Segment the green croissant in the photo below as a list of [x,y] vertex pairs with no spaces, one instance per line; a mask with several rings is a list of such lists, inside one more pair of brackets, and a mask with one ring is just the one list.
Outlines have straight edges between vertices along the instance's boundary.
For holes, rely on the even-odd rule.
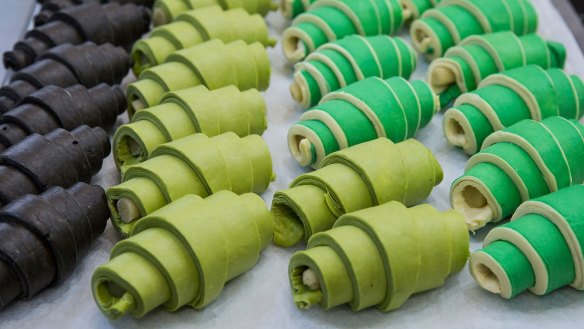
[[192,195],[185,196],[146,217],[133,228],[131,237],[114,245],[109,262],[97,268],[92,278],[92,289],[95,301],[103,313],[111,318],[116,319],[128,313],[135,317],[140,317],[160,306],[169,311],[175,311],[185,305],[201,309],[216,299],[228,281],[251,269],[257,262],[261,251],[270,243],[272,230],[271,218],[262,199],[254,194],[235,195],[231,192],[222,191],[205,199]]
[[113,138],[113,150],[115,163],[124,172],[129,166],[145,161],[156,146],[196,133],[203,133],[210,137],[227,132],[233,132],[242,137],[253,134],[261,135],[267,127],[266,106],[261,94],[256,89],[250,89],[242,92],[233,86],[226,87],[210,91],[203,85],[165,94],[160,105],[138,111],[132,118],[131,123],[123,125],[117,129]]
[[445,0],[400,0],[402,4],[404,16],[413,19],[419,19],[424,12],[437,6]]
[[466,166],[465,174],[454,181],[451,188],[450,195],[452,206],[464,215],[470,230],[479,229],[489,222],[497,222],[511,215],[522,202],[539,197],[569,186],[584,183],[584,126],[577,121],[555,116],[540,121],[524,120],[510,127],[492,134],[483,142],[482,151],[471,157]]
[[237,8],[241,8],[251,14],[257,14],[264,16],[269,12],[277,9],[278,5],[272,2],[272,0],[155,0],[153,7],[153,12],[152,19],[154,26],[157,26],[167,24],[171,22],[180,14],[189,10],[218,5],[224,10],[228,10]]
[[302,115],[299,122],[291,127],[288,134],[288,141],[290,150],[296,160],[303,166],[318,167],[323,158],[330,153],[355,145],[381,137],[385,137],[397,143],[413,137],[419,129],[427,125],[433,116],[439,109],[439,100],[427,83],[420,80],[411,83],[400,77],[395,77],[385,80],[378,78],[370,78],[357,82],[330,94],[326,95],[319,105],[309,110]]
[[579,290],[584,290],[584,259],[583,255],[584,245],[584,212],[581,204],[584,199],[584,186],[576,185],[542,197],[523,203],[516,211],[511,222],[490,231],[485,240],[483,249],[472,254],[470,260],[470,270],[473,277],[482,288],[508,299],[514,297],[528,289],[536,295],[544,295],[565,286],[570,285]]
[[318,170],[301,175],[292,182],[289,189],[276,192],[273,199],[271,211],[274,217],[274,240],[276,245],[287,247],[309,238],[314,234],[331,228],[339,216],[346,213],[389,202],[394,200],[409,205],[413,205],[427,198],[434,186],[442,181],[443,173],[439,164],[429,149],[413,139],[396,144],[385,138],[380,138],[332,154],[325,158]]
[[221,190],[227,190],[240,194],[249,192],[264,193],[273,177],[271,157],[266,143],[260,136],[252,135],[240,138],[235,133],[225,133],[214,137],[208,137],[203,134],[195,134],[158,146],[152,151],[148,160],[130,167],[124,172],[121,184],[110,188],[106,191],[108,204],[112,214],[111,218],[114,226],[122,235],[126,236],[141,218],[187,194],[192,194],[205,197]]
[[130,84],[127,91],[128,105],[128,112],[131,117],[136,110],[158,105],[165,92],[178,90],[196,86],[203,85],[212,90],[231,85],[241,90],[254,89],[264,90],[268,88],[270,79],[270,63],[265,49],[261,43],[256,42],[250,45],[241,40],[226,44],[219,40],[214,39],[193,47],[177,51],[168,57],[165,63],[143,71],[136,82]]
[[563,45],[556,42],[546,41],[538,35],[532,34],[518,37],[511,32],[502,32],[478,36],[473,36],[466,39],[458,46],[448,50],[444,58],[438,59],[431,63],[428,72],[428,81],[434,90],[441,95],[442,108],[446,106],[456,97],[463,93],[476,90],[484,79],[493,74],[528,65],[536,65],[545,69],[554,68],[562,68],[566,60],[566,51]]
[[341,216],[332,230],[314,235],[309,241],[306,251],[295,252],[289,263],[289,277],[295,304],[302,309],[307,309],[317,303],[326,310],[342,304],[348,304],[354,312],[373,306],[384,312],[399,308],[411,295],[442,286],[448,277],[462,270],[468,258],[469,250],[469,237],[461,215],[455,211],[440,212],[428,205],[421,205],[409,209],[395,201],[383,205],[354,212]]
[[133,70],[136,76],[146,69],[163,63],[167,57],[178,50],[191,47],[212,39],[219,39],[224,42],[230,42],[238,40],[242,40],[249,44],[259,42],[266,46],[275,46],[276,40],[268,37],[268,29],[264,20],[259,14],[252,15],[240,8],[224,11],[218,6],[210,6],[180,14],[172,23],[154,29],[148,37],[137,41],[132,48]]
[[342,39],[351,35],[371,36],[378,35],[391,35],[397,33],[403,25],[404,19],[401,6],[398,0],[376,0],[366,1],[344,0],[318,0],[304,13],[296,17],[292,22],[292,26],[286,29],[282,36],[282,45],[285,55],[290,62],[295,63],[300,61],[326,43]]
[[449,143],[462,148],[469,154],[474,154],[480,149],[485,139],[492,133],[514,124],[524,119],[531,119],[539,121],[551,116],[560,116],[570,119],[580,119],[584,114],[584,84],[579,76],[566,74],[562,69],[554,69],[544,70],[538,66],[531,65],[490,76],[481,83],[478,90],[464,94],[456,99],[454,107],[446,111],[444,117],[444,131]]
[[422,17],[412,23],[410,31],[413,44],[417,51],[424,54],[427,58],[432,60],[443,56],[449,48],[457,45],[466,38],[470,36],[506,31],[511,31],[517,35],[524,35],[536,32],[538,23],[537,13],[530,0],[443,0],[436,8],[427,10],[423,13]]
[[408,79],[415,71],[417,62],[415,52],[403,39],[384,36],[362,37],[354,34],[341,40],[326,44],[307,57],[305,61],[297,64],[290,91],[294,100],[306,108],[316,105],[325,95],[346,86],[369,77],[379,77],[385,79],[398,76]]

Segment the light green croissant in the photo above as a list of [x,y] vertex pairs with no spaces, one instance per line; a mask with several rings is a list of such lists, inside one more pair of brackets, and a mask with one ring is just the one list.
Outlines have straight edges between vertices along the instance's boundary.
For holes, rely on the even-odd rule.
[[145,70],[140,75],[138,81],[130,84],[127,89],[128,107],[128,112],[131,117],[136,110],[158,105],[164,93],[196,86],[203,85],[212,90],[231,85],[235,86],[240,90],[254,89],[263,90],[268,89],[270,78],[270,63],[264,46],[260,43],[256,42],[249,45],[243,41],[239,40],[226,44],[216,38],[198,45],[175,52],[167,58],[165,63]]
[[191,47],[212,39],[219,39],[226,43],[238,40],[242,40],[249,44],[259,42],[266,46],[274,46],[276,41],[268,37],[268,29],[264,20],[259,14],[252,15],[240,8],[224,11],[218,6],[209,6],[180,14],[172,23],[156,28],[150,33],[149,37],[137,41],[132,48],[133,70],[137,77],[142,71],[150,67],[158,65],[164,62],[168,56],[178,50]]
[[399,308],[414,294],[442,286],[448,277],[462,270],[468,258],[469,252],[469,236],[461,216],[458,212],[452,210],[440,212],[428,205],[421,205],[409,209],[396,201],[341,216],[330,231],[316,234],[309,240],[307,250],[294,253],[289,264],[289,277],[295,304],[301,309],[307,309],[316,304],[326,309],[347,303],[354,312],[373,306],[384,312]]
[[427,83],[418,80],[411,83],[399,76],[385,80],[378,78],[370,78],[354,83],[335,92],[326,95],[320,104],[304,113],[298,122],[291,127],[288,134],[288,140],[289,148],[294,158],[303,166],[318,167],[324,157],[333,152],[381,137],[385,137],[397,143],[415,136],[419,129],[427,125],[439,108],[439,100]]
[[242,92],[233,86],[226,87],[210,91],[203,85],[165,94],[160,105],[138,111],[132,118],[131,123],[123,125],[117,129],[113,138],[113,149],[115,164],[124,172],[129,166],[145,161],[156,146],[197,133],[203,133],[210,137],[227,132],[233,132],[241,137],[253,134],[261,135],[267,127],[266,106],[261,94],[256,89],[250,89]]
[[251,135],[241,138],[231,132],[212,137],[201,134],[195,134],[158,146],[152,151],[148,160],[130,167],[124,173],[121,184],[110,188],[106,191],[107,201],[112,214],[111,219],[114,226],[122,235],[127,236],[141,218],[185,195],[192,194],[205,197],[221,190],[227,190],[240,194],[249,192],[264,193],[273,177],[271,156],[265,142],[259,135]]
[[455,180],[451,186],[450,197],[453,208],[458,210],[465,216],[469,229],[473,231],[482,227],[490,222],[497,222],[511,215],[521,203],[573,185],[584,183],[584,126],[577,121],[555,116],[540,121],[525,120],[492,134],[484,141],[481,152],[476,154],[467,162],[464,175]]
[[257,262],[261,251],[270,243],[272,230],[270,214],[261,198],[253,194],[245,194],[238,196],[231,192],[222,191],[205,199],[192,195],[185,196],[146,217],[133,228],[131,237],[116,244],[112,251],[110,261],[96,269],[92,278],[92,289],[95,301],[102,312],[110,318],[117,319],[128,313],[137,318],[160,306],[169,311],[175,311],[185,305],[201,309],[216,299],[227,282],[252,268]]
[[316,105],[327,94],[369,77],[379,77],[383,79],[398,76],[408,79],[416,69],[417,60],[413,49],[401,38],[393,38],[385,35],[369,37],[364,37],[356,35],[352,35],[341,40],[325,44],[309,56],[302,62],[295,65],[294,79],[290,87],[290,91],[294,100],[306,108]]
[[432,60],[443,56],[449,48],[457,45],[467,37],[504,31],[510,31],[518,35],[524,35],[537,32],[538,18],[536,10],[530,0],[442,0],[436,8],[426,10],[421,17],[413,22],[410,29],[413,44],[416,50]]
[[477,89],[481,82],[490,75],[529,65],[537,65],[544,69],[555,68],[562,68],[566,60],[566,51],[564,46],[559,43],[545,40],[537,34],[531,34],[519,37],[511,32],[500,32],[479,36],[473,36],[466,39],[458,46],[448,50],[444,57],[432,62],[428,70],[428,81],[436,93],[440,94],[442,107],[446,107],[451,101],[462,93],[469,92]]
[[318,170],[301,175],[293,181],[288,189],[276,192],[273,199],[271,211],[274,217],[274,241],[276,245],[287,247],[308,239],[314,234],[331,228],[339,216],[346,213],[374,206],[395,200],[408,205],[413,205],[427,198],[434,186],[442,181],[443,173],[439,164],[429,149],[413,139],[396,144],[385,138],[380,138],[332,154],[325,158]]
[[398,0],[373,0],[369,1],[341,0],[319,0],[315,2],[309,0],[305,2],[314,2],[307,11],[298,16],[292,21],[292,25],[283,32],[282,39],[282,45],[285,55],[290,62],[295,63],[301,61],[309,54],[326,43],[342,39],[351,35],[371,36],[378,35],[391,35],[397,33],[403,25],[404,19],[401,6]]
[[469,154],[474,154],[480,149],[485,139],[492,133],[514,124],[524,119],[531,119],[539,121],[551,116],[560,116],[570,119],[580,119],[584,114],[584,84],[579,76],[569,75],[560,69],[553,69],[545,70],[538,66],[531,65],[490,76],[481,83],[476,91],[464,94],[456,99],[454,106],[446,111],[444,117],[444,133],[450,144],[461,147]]
[[156,0],[153,6],[153,15],[152,19],[154,26],[157,26],[167,24],[173,21],[179,14],[190,10],[195,9],[218,5],[224,10],[228,10],[236,8],[241,8],[251,14],[257,14],[264,16],[269,12],[277,9],[278,5],[272,2],[272,0]]
[[546,295],[562,287],[569,285],[579,290],[584,290],[584,259],[583,255],[584,241],[584,211],[581,204],[584,199],[584,186],[576,185],[542,197],[523,203],[516,211],[511,222],[491,230],[485,239],[484,248],[473,253],[470,259],[470,270],[473,277],[482,288],[508,299],[514,297],[528,289],[536,295]]

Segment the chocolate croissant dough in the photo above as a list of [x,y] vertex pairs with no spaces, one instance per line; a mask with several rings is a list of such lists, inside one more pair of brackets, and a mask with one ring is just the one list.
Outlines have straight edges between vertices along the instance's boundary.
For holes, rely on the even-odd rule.
[[209,6],[182,13],[171,23],[155,28],[148,37],[140,40],[135,43],[132,50],[133,70],[136,76],[146,69],[163,63],[167,57],[178,50],[191,47],[212,39],[219,39],[226,43],[238,40],[242,40],[249,44],[259,42],[266,46],[272,46],[276,45],[276,40],[269,37],[267,25],[263,17],[257,14],[252,15],[241,8],[237,8],[225,11],[219,6]]
[[17,143],[33,133],[46,134],[58,128],[63,128],[70,131],[82,125],[87,125],[91,127],[109,127],[113,125],[118,115],[125,111],[126,105],[125,96],[120,87],[101,84],[95,87],[88,89],[80,85],[75,85],[66,89],[52,85],[46,86],[26,97],[18,103],[18,106],[0,116],[0,151],[5,149]]
[[37,2],[41,4],[41,8],[37,15],[34,16],[34,20],[35,26],[40,26],[47,23],[54,14],[60,11],[64,10],[68,8],[85,4],[100,3],[118,3],[122,5],[127,4],[133,4],[146,7],[151,8],[155,0],[37,0]]
[[580,77],[573,75],[569,75],[560,69],[554,69],[544,70],[540,67],[531,65],[490,76],[481,83],[476,91],[464,94],[456,99],[454,107],[446,111],[444,117],[444,133],[450,144],[461,147],[469,154],[473,154],[479,151],[485,139],[492,133],[514,124],[524,119],[531,119],[539,121],[551,116],[561,116],[565,118],[578,120],[584,116],[584,84]]
[[436,93],[440,95],[442,108],[446,107],[460,94],[476,90],[482,81],[490,75],[529,65],[537,65],[544,69],[564,67],[566,60],[566,49],[562,44],[545,40],[537,34],[531,34],[519,37],[511,32],[500,32],[479,36],[472,36],[464,40],[459,46],[449,49],[443,57],[432,62],[428,70],[428,81]]
[[383,79],[399,76],[408,79],[416,69],[417,61],[415,52],[404,40],[398,37],[393,38],[385,35],[365,37],[357,35],[351,35],[343,39],[325,44],[307,57],[305,61],[295,65],[295,71],[290,90],[292,98],[302,106],[308,108],[317,104],[327,94],[369,77],[379,77]]
[[59,128],[46,135],[32,134],[20,142],[0,153],[0,205],[6,204],[25,194],[39,194],[54,186],[67,188],[78,182],[90,182],[92,176],[96,174],[101,168],[103,159],[110,153],[110,145],[107,133],[99,127],[93,128],[86,126],[81,126],[70,132]]
[[404,19],[401,6],[398,0],[373,1],[361,0],[319,0],[312,5],[309,10],[294,19],[291,26],[285,30],[282,36],[282,45],[286,58],[292,63],[299,62],[323,45],[332,41],[339,40],[351,35],[371,36],[378,35],[394,35],[403,27]]
[[198,45],[178,51],[169,56],[163,64],[147,69],[140,74],[138,81],[130,84],[127,89],[128,111],[130,118],[136,111],[159,104],[164,93],[201,85],[205,86],[211,90],[232,85],[243,91],[249,89],[267,90],[270,80],[270,63],[266,50],[262,44],[258,42],[247,44],[243,41],[239,40],[226,44],[216,38]]
[[436,8],[425,11],[421,18],[414,21],[410,29],[411,38],[415,49],[425,55],[428,59],[433,60],[443,56],[448,49],[457,45],[467,37],[504,31],[510,31],[519,36],[537,32],[538,18],[537,13],[530,0],[443,0]]
[[98,46],[90,41],[80,45],[63,44],[52,49],[40,56],[37,62],[17,72],[12,76],[9,84],[0,88],[0,112],[3,113],[15,107],[20,100],[45,86],[52,85],[65,88],[76,84],[80,84],[88,88],[104,83],[111,85],[119,84],[126,75],[130,67],[130,56],[121,48],[107,43]]
[[152,151],[159,145],[197,133],[202,133],[210,137],[227,132],[233,132],[241,137],[253,134],[262,135],[267,126],[266,105],[260,93],[255,89],[250,89],[242,92],[233,86],[226,87],[210,91],[202,85],[165,94],[160,105],[138,111],[132,118],[131,123],[122,126],[117,129],[113,138],[114,160],[123,173],[130,166],[148,159]]
[[511,215],[521,203],[556,191],[570,186],[584,183],[584,126],[577,121],[555,116],[540,121],[525,120],[490,135],[483,144],[482,151],[471,157],[466,166],[465,174],[454,181],[451,187],[450,198],[452,206],[463,214],[471,231],[477,230],[490,222],[497,222]]
[[295,253],[290,260],[288,273],[294,301],[299,309],[308,309],[317,303],[326,310],[342,304],[348,304],[354,312],[374,306],[381,311],[386,312],[399,308],[414,294],[442,286],[447,278],[461,271],[466,263],[469,253],[469,237],[461,215],[453,210],[440,212],[428,205],[421,205],[409,209],[398,202],[393,201],[379,206],[357,211],[341,216],[331,230],[314,235],[308,242],[307,250]]
[[258,14],[264,17],[269,12],[277,9],[278,5],[271,0],[186,0],[155,0],[153,8],[153,17],[152,17],[154,26],[158,26],[167,24],[173,21],[179,14],[193,9],[197,9],[210,6],[218,5],[224,10],[228,10],[236,8],[241,8],[251,14]]
[[222,190],[232,191],[238,194],[250,192],[263,193],[274,178],[269,150],[264,140],[259,135],[251,135],[241,138],[231,132],[212,137],[201,134],[195,134],[158,146],[152,151],[148,160],[130,167],[124,172],[121,184],[110,188],[106,192],[113,225],[126,238],[141,218],[187,194],[192,194],[205,197]]
[[67,189],[53,187],[39,195],[25,195],[0,209],[0,311],[17,299],[30,299],[40,291],[47,287],[59,284],[72,274],[77,265],[87,253],[91,245],[105,229],[109,215],[103,189],[97,186],[78,183]]
[[584,290],[584,259],[583,255],[584,241],[584,211],[580,205],[584,199],[584,186],[576,185],[524,203],[516,211],[511,222],[490,231],[485,240],[483,249],[474,252],[470,259],[470,272],[479,285],[484,289],[507,299],[512,298],[528,289],[536,295],[546,295],[562,287],[569,285],[579,290]]
[[120,5],[116,3],[102,5],[94,3],[71,7],[53,15],[48,23],[27,32],[24,39],[15,44],[12,51],[5,52],[3,56],[4,67],[15,70],[19,70],[35,62],[39,56],[43,54],[53,47],[67,43],[77,45],[89,40],[97,44],[110,43],[116,46],[121,46],[129,50],[134,42],[149,30],[149,12],[143,7],[139,7],[133,4]]
[[200,310],[217,298],[228,281],[251,269],[258,261],[261,251],[265,249],[271,241],[272,225],[271,217],[264,202],[259,196],[248,193],[239,196],[227,191],[221,191],[205,199],[192,195],[185,196],[146,217],[133,228],[131,237],[116,244],[113,248],[110,261],[96,269],[92,278],[92,291],[97,305],[106,316],[116,319],[128,313],[137,318],[160,306],[171,312],[187,305]]
[[279,246],[287,247],[308,239],[314,234],[331,228],[340,215],[396,200],[410,206],[427,198],[435,185],[439,184],[443,177],[442,169],[430,150],[420,143],[413,139],[396,144],[385,138],[380,138],[332,154],[325,158],[318,170],[300,176],[291,183],[289,189],[276,192],[273,199],[271,211],[274,217],[274,243]]
[[330,153],[381,137],[385,137],[396,143],[414,137],[418,131],[429,123],[434,115],[439,109],[439,100],[427,83],[418,80],[411,83],[399,76],[385,80],[378,78],[369,78],[352,84],[335,92],[326,95],[319,105],[307,111],[300,117],[300,121],[291,127],[288,134],[288,145],[293,156],[300,165],[317,168],[324,157]]

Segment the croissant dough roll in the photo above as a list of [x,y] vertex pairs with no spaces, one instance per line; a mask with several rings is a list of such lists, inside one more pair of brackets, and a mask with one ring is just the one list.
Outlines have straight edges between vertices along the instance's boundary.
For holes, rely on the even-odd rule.
[[538,23],[537,13],[530,0],[494,0],[486,2],[481,0],[443,0],[436,8],[425,11],[422,17],[412,23],[410,31],[414,48],[431,60],[441,57],[446,53],[448,49],[457,45],[466,38],[470,36],[506,31],[510,31],[518,35],[524,35],[536,32]]
[[569,75],[560,69],[554,69],[544,70],[537,66],[531,65],[490,76],[484,80],[476,91],[464,94],[457,98],[453,107],[446,111],[444,117],[444,127],[445,135],[450,144],[461,147],[469,154],[474,154],[480,149],[484,140],[493,132],[510,126],[524,119],[531,119],[539,121],[551,116],[560,116],[570,119],[579,120],[584,114],[584,84],[579,76]]
[[178,15],[187,11],[213,6],[219,6],[224,10],[228,10],[237,8],[241,8],[251,14],[258,14],[264,17],[270,11],[278,9],[278,5],[272,2],[272,0],[228,0],[156,0],[152,9],[152,22],[154,26],[158,26],[170,23],[174,21]]
[[272,0],[228,0],[155,0],[153,7],[153,16],[152,18],[154,26],[158,26],[170,23],[180,14],[190,10],[219,5],[224,10],[228,10],[237,8],[241,8],[251,14],[257,14],[264,16],[269,12],[277,9],[278,5],[272,2]]
[[152,151],[159,145],[197,133],[203,133],[210,137],[227,132],[233,132],[241,138],[252,134],[261,135],[267,127],[266,106],[261,94],[256,89],[250,89],[242,92],[233,86],[226,87],[211,91],[202,85],[165,94],[160,105],[138,111],[132,118],[131,122],[118,128],[113,138],[114,159],[118,168],[124,171],[130,166],[141,162],[147,159]]
[[280,246],[291,246],[303,240],[308,240],[313,234],[330,229],[338,217],[343,214],[396,200],[407,205],[413,205],[425,199],[430,193],[434,186],[440,184],[443,175],[441,167],[431,152],[420,143],[412,139],[396,144],[385,138],[380,138],[328,155],[320,165],[320,169],[300,176],[291,183],[289,189],[276,192],[273,199],[271,211],[274,217],[274,243]]
[[130,116],[141,109],[158,105],[165,92],[178,90],[196,86],[203,85],[212,90],[231,85],[241,90],[254,89],[264,90],[268,88],[270,79],[270,63],[265,49],[262,44],[256,42],[250,45],[241,40],[226,44],[219,40],[215,39],[203,43],[196,46],[178,51],[168,57],[165,63],[143,71],[136,82],[130,84],[127,91],[128,103],[128,112]]
[[469,238],[461,215],[455,211],[440,212],[428,205],[417,206],[409,209],[398,202],[393,201],[382,205],[342,215],[331,230],[314,235],[308,242],[307,250],[294,253],[290,261],[289,268],[290,283],[295,304],[301,309],[308,309],[315,304],[327,309],[343,304],[348,304],[354,312],[373,306],[384,312],[399,308],[413,294],[442,286],[448,277],[462,270],[467,260],[469,252]]
[[569,284],[579,290],[584,290],[584,259],[582,251],[584,239],[584,233],[581,228],[584,224],[584,213],[580,207],[574,207],[584,198],[584,186],[576,185],[545,196],[523,203],[514,214],[511,222],[490,231],[485,240],[484,247],[471,255],[470,272],[481,287],[504,298],[512,298],[528,289],[536,295],[544,295]]
[[342,0],[319,0],[312,5],[308,11],[295,18],[292,22],[292,26],[285,30],[282,37],[282,44],[285,56],[292,64],[301,61],[324,44],[345,38],[351,35],[371,36],[378,35],[389,35],[397,33],[401,28],[404,22],[401,5],[398,0],[378,0],[364,1]]
[[404,16],[410,19],[417,19],[426,11],[435,7],[444,0],[400,0],[401,4],[403,8]]
[[186,305],[200,310],[217,298],[228,281],[251,269],[257,262],[261,252],[270,244],[272,225],[271,217],[262,199],[255,194],[244,194],[239,196],[227,191],[221,191],[205,199],[192,195],[187,195],[144,218],[132,231],[132,236],[113,247],[110,262],[97,268],[92,278],[92,291],[97,305],[106,316],[116,320],[128,313],[137,318],[160,306],[169,311],[175,311]]
[[101,187],[88,185],[84,183],[77,183],[68,189],[53,187],[39,195],[25,195],[0,209],[0,310],[17,299],[29,299],[47,287],[59,284],[72,274],[75,268],[89,251],[91,243],[97,239],[105,229],[109,215],[105,201],[105,194]]
[[385,79],[398,76],[408,79],[416,69],[416,56],[411,47],[402,38],[393,38],[386,36],[362,37],[354,34],[341,40],[326,44],[318,49],[318,51],[308,56],[304,62],[298,63],[295,67],[294,79],[290,87],[291,97],[306,109],[315,105],[327,94],[361,80],[371,77],[379,77]]
[[214,5],[197,9],[180,14],[172,23],[156,28],[150,33],[149,37],[137,41],[132,48],[133,72],[137,75],[146,69],[163,63],[167,57],[178,50],[191,47],[212,39],[219,39],[224,42],[230,42],[238,40],[242,40],[249,44],[259,42],[266,46],[272,46],[276,43],[275,39],[269,38],[267,25],[260,15],[252,15],[240,8],[223,11],[221,7]]
[[555,68],[561,68],[565,65],[566,57],[566,51],[563,45],[556,42],[546,41],[536,34],[531,34],[519,37],[511,32],[501,32],[477,36],[472,36],[464,40],[459,46],[449,49],[443,58],[437,59],[430,64],[428,75],[428,81],[434,90],[441,95],[441,103],[443,107],[447,106],[452,100],[460,94],[476,90],[484,79],[493,74],[498,73],[528,65],[537,65],[544,69]]
[[187,194],[192,194],[205,197],[221,190],[233,191],[238,194],[249,192],[264,193],[273,177],[271,157],[265,141],[257,135],[251,135],[241,138],[233,133],[229,132],[213,137],[209,137],[203,134],[195,134],[158,146],[151,152],[148,160],[130,167],[124,172],[121,184],[110,188],[106,192],[113,225],[124,236],[128,236],[132,229],[141,218]]
[[309,110],[302,115],[299,122],[291,127],[288,134],[289,149],[296,160],[303,166],[318,167],[323,158],[333,152],[381,137],[385,137],[397,143],[413,137],[419,129],[427,125],[433,116],[439,109],[439,102],[437,97],[426,83],[420,80],[410,83],[402,78],[396,77],[385,80],[378,78],[370,78],[357,82],[325,96],[319,105]]
[[474,155],[467,164],[465,174],[453,182],[450,193],[451,205],[464,215],[470,230],[476,230],[491,222],[497,222],[511,215],[522,202],[545,195],[570,186],[584,182],[584,143],[584,126],[579,122],[558,117],[550,117],[542,121],[524,120],[510,127],[492,134],[484,141],[482,151]]

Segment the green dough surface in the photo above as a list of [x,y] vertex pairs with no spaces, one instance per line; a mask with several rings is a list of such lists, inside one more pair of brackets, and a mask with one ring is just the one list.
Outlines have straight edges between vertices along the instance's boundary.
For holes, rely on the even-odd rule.
[[269,12],[277,9],[279,7],[270,0],[193,0],[155,0],[153,7],[152,20],[154,26],[164,25],[174,21],[181,13],[196,9],[214,6],[219,6],[224,10],[229,10],[237,8],[241,8],[251,14],[257,14],[264,16]]
[[264,140],[255,134],[241,138],[233,133],[226,133],[212,137],[201,134],[195,134],[158,146],[151,152],[148,160],[130,167],[123,173],[122,184],[109,188],[106,192],[109,207],[112,213],[112,224],[124,236],[128,236],[133,227],[139,222],[141,218],[185,195],[192,194],[205,197],[221,190],[233,191],[237,194],[250,192],[263,193],[273,179],[272,162],[268,148]]
[[452,206],[463,214],[469,226],[469,230],[475,231],[490,222],[497,222],[511,215],[524,202],[570,186],[584,183],[584,178],[581,164],[584,160],[584,139],[582,135],[583,125],[577,121],[556,116],[552,116],[541,121],[525,120],[490,135],[482,144],[482,151],[472,156],[466,167],[465,174],[454,181],[451,187],[450,197]]
[[133,70],[136,76],[146,69],[163,63],[169,55],[181,49],[188,48],[212,39],[219,39],[226,43],[238,40],[242,40],[249,44],[259,42],[266,46],[275,46],[276,40],[268,37],[268,29],[263,17],[257,14],[252,15],[241,8],[232,9],[225,11],[216,5],[196,9],[180,14],[170,23],[153,29],[148,37],[137,41],[132,48]]
[[584,242],[584,212],[577,205],[584,196],[584,186],[576,185],[523,203],[514,214],[511,222],[491,230],[485,239],[484,248],[471,255],[470,272],[481,287],[491,292],[499,294],[504,298],[512,298],[528,289],[536,295],[545,295],[567,285],[572,285],[575,289],[584,290],[582,282],[584,273],[583,269],[582,242]]
[[274,234],[275,244],[281,246],[291,246],[303,240],[307,240],[313,235],[331,228],[338,217],[346,213],[386,203],[394,200],[409,205],[413,205],[427,198],[434,186],[440,183],[443,175],[440,165],[430,151],[420,143],[412,139],[396,144],[385,138],[379,138],[329,155],[322,162],[319,169],[311,173],[301,175],[292,182],[289,189],[276,192],[272,204],[271,211],[274,217]]
[[388,0],[382,1],[378,0],[364,1],[342,0],[321,0],[317,1],[307,0],[300,0],[302,4],[297,1],[282,0],[282,9],[285,14],[296,15],[310,3],[314,3],[308,10],[295,17],[290,27],[285,30],[282,37],[282,45],[285,55],[290,62],[296,63],[302,60],[323,45],[353,35],[367,36],[384,35],[392,35],[398,32],[404,24],[403,10],[399,0]]
[[[422,5],[425,10],[421,16],[412,23],[410,30],[414,47],[421,53],[431,60],[444,56],[448,49],[457,45],[467,37],[477,35],[506,31],[510,31],[519,36],[536,32],[538,23],[538,16],[530,0],[493,0],[486,2],[482,0],[443,0],[435,9]],[[414,2],[430,2],[422,0],[417,0]],[[406,0],[405,3],[411,2],[415,0]]]
[[92,279],[92,289],[96,303],[104,314],[113,319],[117,319],[128,313],[138,318],[160,306],[169,311],[175,311],[186,305],[200,310],[218,297],[226,282],[251,269],[257,262],[261,251],[267,247],[271,240],[272,228],[271,216],[261,198],[253,194],[238,195],[227,191],[221,191],[205,199],[195,195],[187,195],[145,217],[131,232],[131,237],[116,244],[112,251],[110,261],[96,269]]
[[411,83],[400,77],[395,77],[385,80],[378,78],[370,78],[354,83],[335,92],[326,95],[317,106],[307,111],[300,117],[300,121],[291,127],[288,134],[288,145],[293,156],[302,165],[317,168],[324,157],[331,153],[381,137],[387,138],[397,143],[415,136],[419,129],[427,125],[439,108],[439,100],[428,85],[420,80]]
[[241,90],[253,89],[264,90],[268,88],[270,80],[270,65],[266,50],[262,44],[258,42],[248,44],[240,39],[226,44],[217,38],[189,48],[182,49],[169,55],[163,64],[149,68],[141,73],[137,81],[130,84],[127,89],[128,107],[128,112],[131,117],[136,111],[159,104],[165,92],[178,90],[203,85],[212,90],[232,85]]
[[575,75],[569,75],[560,69],[552,69],[544,70],[538,66],[530,65],[490,76],[481,83],[478,90],[464,94],[457,98],[453,108],[446,110],[444,117],[444,127],[445,135],[450,144],[461,147],[470,155],[478,152],[487,136],[494,132],[510,126],[524,119],[531,119],[539,121],[548,117],[560,115],[565,118],[579,120],[584,114],[580,100],[584,95],[581,78]]
[[407,79],[412,75],[416,67],[416,57],[412,49],[403,39],[384,36],[363,37],[356,35],[352,35],[340,40],[326,44],[310,55],[302,62],[295,65],[294,79],[290,88],[292,98],[304,107],[308,108],[315,105],[330,93],[370,77],[378,77],[384,79],[398,76]]
[[332,229],[315,235],[308,241],[307,250],[294,253],[290,261],[289,274],[294,301],[299,308],[306,309],[317,303],[323,308],[328,309],[346,303],[355,311],[374,306],[385,312],[399,308],[413,294],[436,288],[443,285],[447,277],[459,272],[465,266],[469,253],[469,239],[462,216],[457,212],[452,210],[440,212],[428,205],[421,205],[409,209],[399,202],[393,201],[382,205],[353,212],[341,216]]
[[244,137],[252,134],[261,135],[267,127],[266,106],[261,94],[255,89],[251,89],[241,92],[234,85],[210,91],[205,86],[197,86],[165,94],[160,105],[138,111],[132,116],[131,123],[123,125],[117,129],[113,139],[114,160],[122,172],[132,165],[145,161],[153,150],[159,145],[197,133],[203,133],[210,137],[232,131],[240,137]]

